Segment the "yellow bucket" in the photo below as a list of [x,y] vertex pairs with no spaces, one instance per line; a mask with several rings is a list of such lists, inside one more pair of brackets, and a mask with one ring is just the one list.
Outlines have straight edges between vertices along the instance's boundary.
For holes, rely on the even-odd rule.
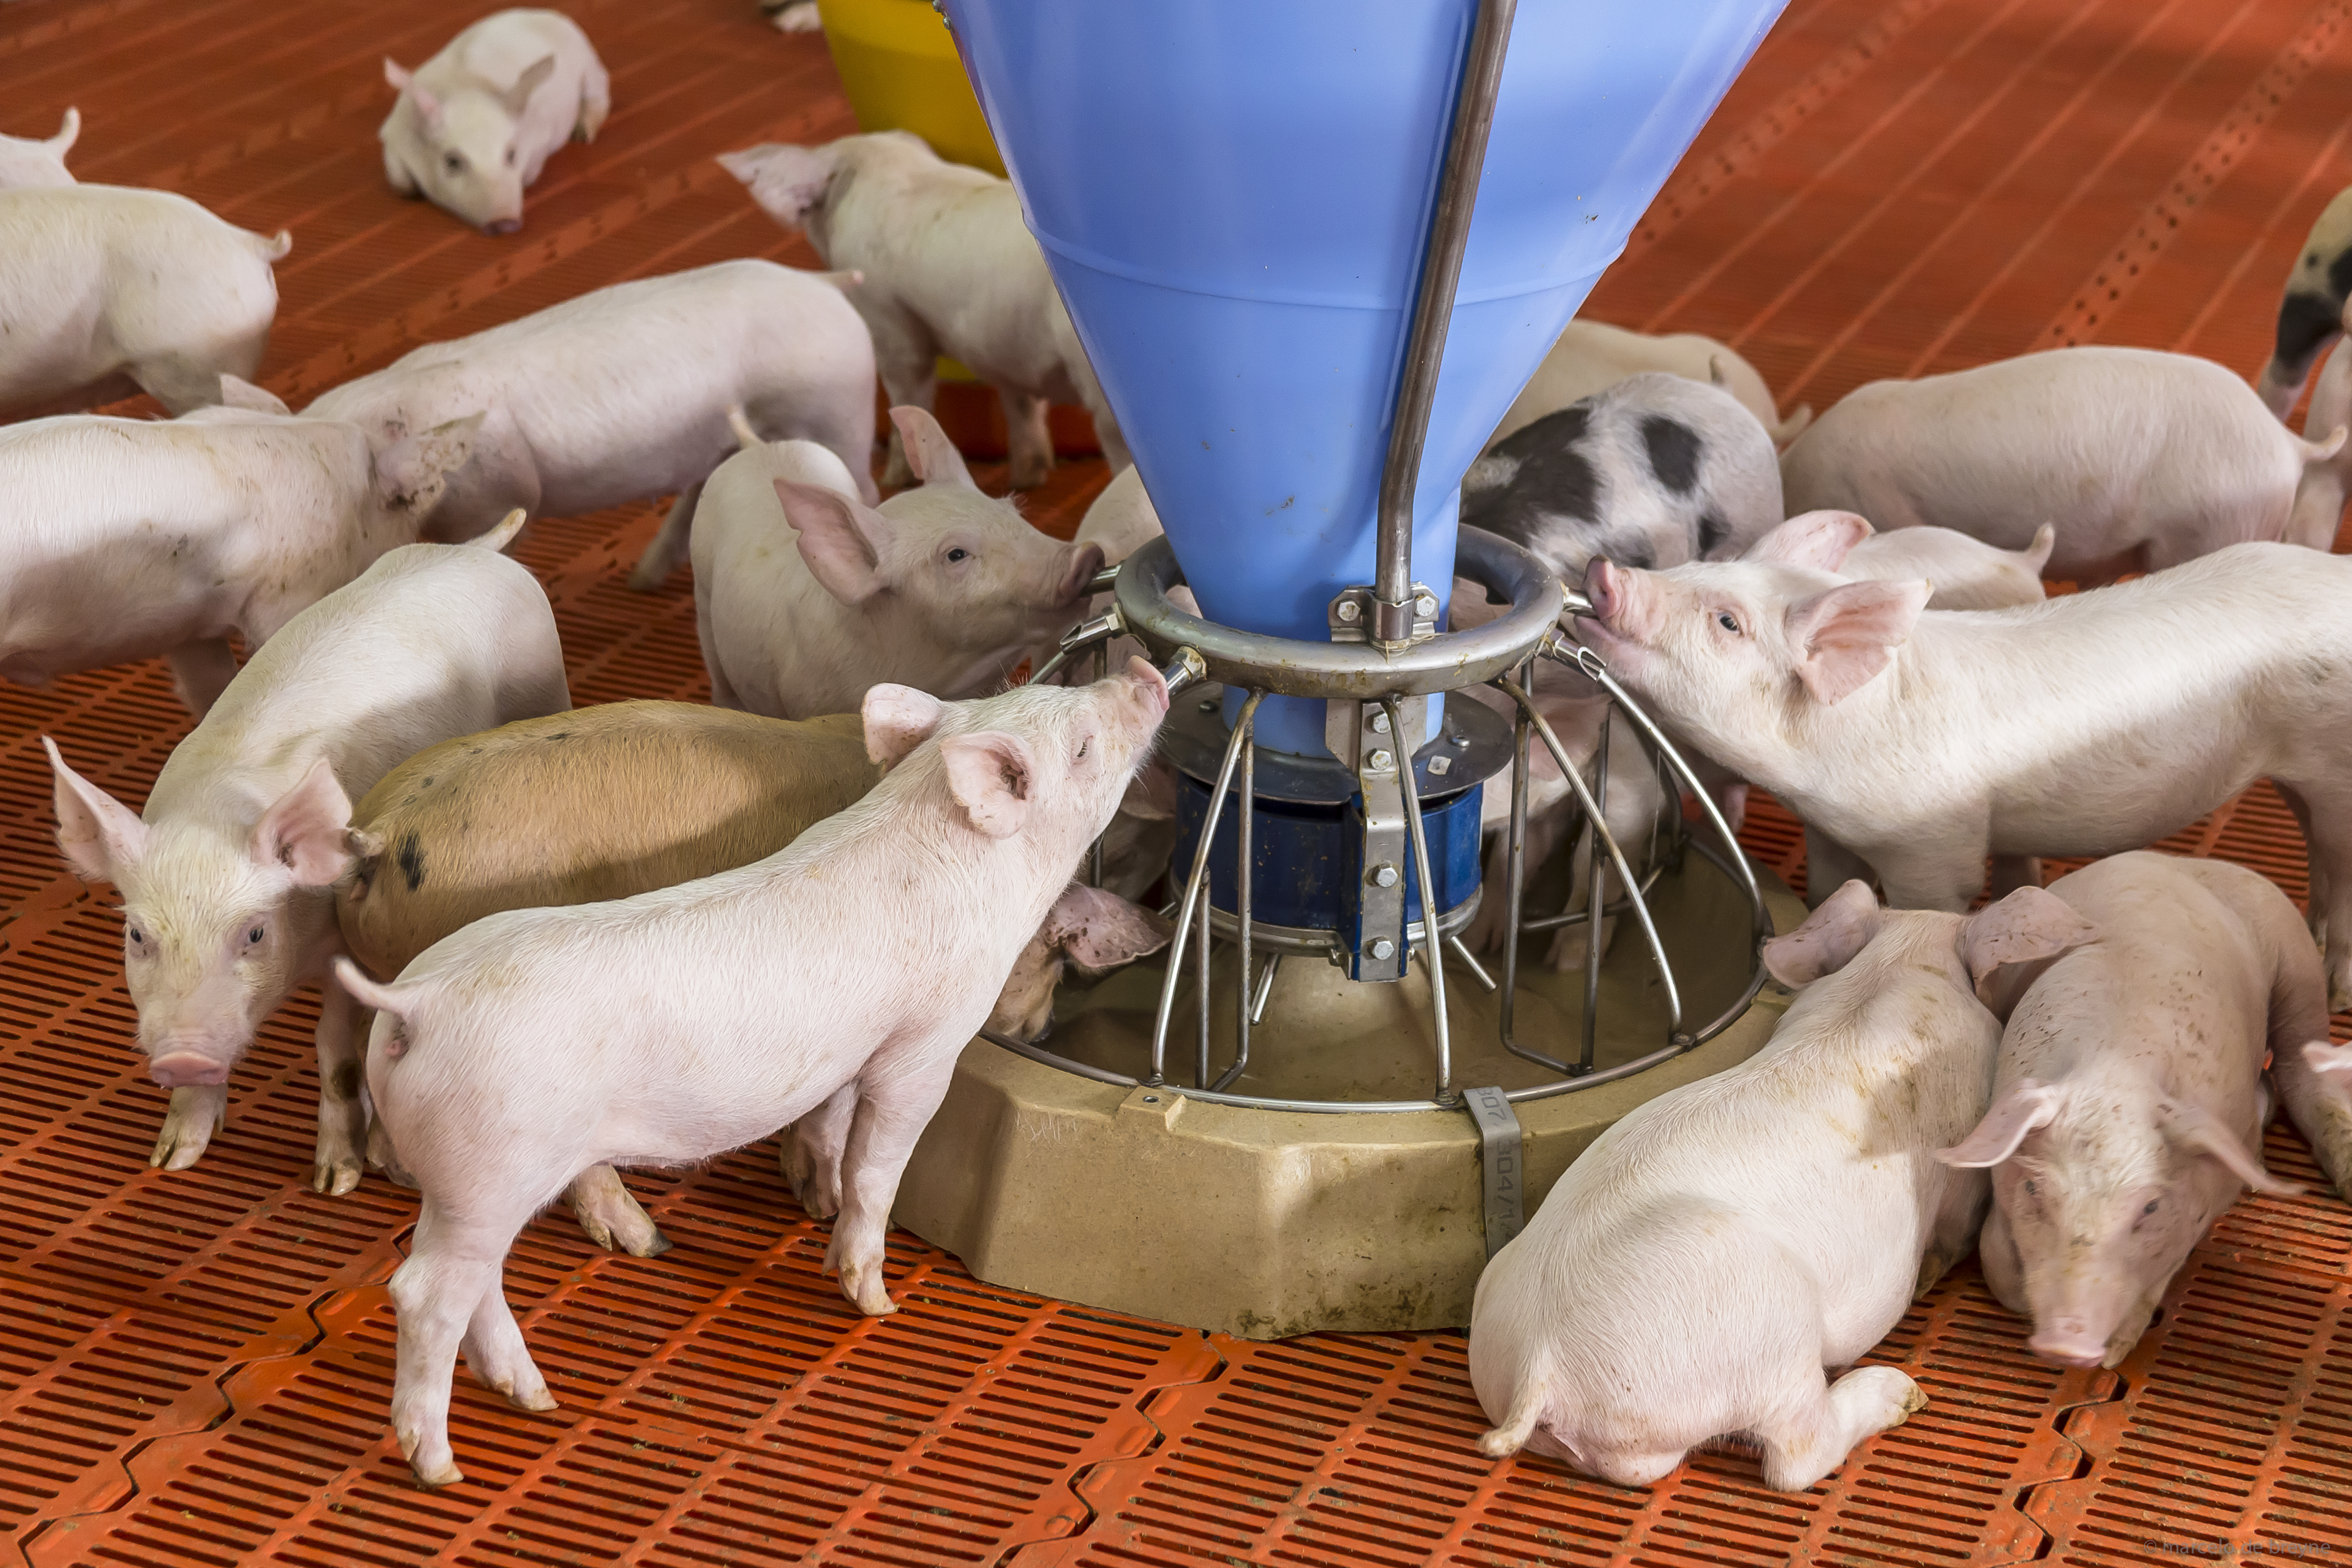
[[944,18],[925,0],[819,0],[819,16],[841,81],[862,132],[907,129],[922,136],[941,157],[1004,176],[1006,172],[961,65]]

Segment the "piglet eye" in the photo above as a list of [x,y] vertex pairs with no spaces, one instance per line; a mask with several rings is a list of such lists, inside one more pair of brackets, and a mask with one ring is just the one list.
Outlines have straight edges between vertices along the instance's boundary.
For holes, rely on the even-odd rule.
[[969,558],[969,552],[959,547],[949,550],[945,558],[950,563],[960,563]]
[[1083,760],[1088,755],[1091,742],[1090,738],[1081,741],[1076,752],[1076,759]]
[[2152,1200],[2146,1204],[2142,1211],[2143,1215],[2151,1215],[2156,1212],[2158,1206],[2158,1200]]
[[1727,611],[1718,611],[1717,617],[1719,626],[1728,632],[1737,635],[1740,633],[1740,625],[1735,616]]
[[504,161],[508,166],[514,166],[517,160],[516,150],[510,147],[505,151]]
[[263,941],[266,933],[264,927],[257,925],[249,930],[247,933],[247,942],[248,946],[257,945]]
[[444,162],[446,170],[451,174],[462,173],[466,166],[465,159],[457,153],[451,153],[445,155]]
[[139,928],[132,927],[126,930],[126,935],[130,942],[133,945],[143,945],[145,941],[143,933]]
[[2023,1191],[2028,1196],[2038,1195],[2038,1188],[2034,1181],[2029,1180],[2023,1184]]

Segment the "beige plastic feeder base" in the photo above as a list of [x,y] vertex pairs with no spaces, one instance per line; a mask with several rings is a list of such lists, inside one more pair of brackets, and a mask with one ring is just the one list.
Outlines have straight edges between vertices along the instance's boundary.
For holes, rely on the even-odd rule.
[[[1060,1299],[1261,1341],[1318,1331],[1419,1330],[1466,1324],[1485,1253],[1481,1144],[1467,1110],[1380,1114],[1269,1111],[1190,1100],[1199,1018],[1189,982],[1179,993],[1168,1054],[1169,1087],[1128,1089],[1085,1079],[976,1039],[908,1168],[895,1207],[897,1223],[959,1257],[979,1279]],[[1358,985],[1320,960],[1286,958],[1252,1040],[1253,1065],[1230,1091],[1266,1097],[1408,1100],[1432,1092],[1429,991],[1419,963],[1402,983]],[[1745,1015],[1707,1044],[1628,1079],[1519,1104],[1529,1216],[1569,1163],[1621,1115],[1657,1094],[1745,1060],[1768,1039],[1789,997],[1769,982]],[[1685,1016],[1702,1024],[1720,1014],[1746,985],[1750,950],[1745,900],[1720,872],[1695,856],[1656,885],[1651,903],[1685,994]],[[1161,970],[1139,965],[1090,992],[1065,992],[1050,1047],[1074,1059],[1143,1077]],[[1636,925],[1622,921],[1603,964],[1598,1066],[1633,1059],[1664,1043],[1663,995]],[[1496,1037],[1496,1000],[1453,963],[1447,972],[1456,1086],[1528,1087],[1558,1076],[1505,1053]],[[1549,934],[1527,939],[1518,1015],[1521,1042],[1566,1059],[1580,1037],[1582,976],[1542,968]],[[1213,984],[1212,1077],[1232,1059],[1232,954],[1221,946]],[[1793,930],[1805,910],[1777,880],[1759,871],[1778,931]]]

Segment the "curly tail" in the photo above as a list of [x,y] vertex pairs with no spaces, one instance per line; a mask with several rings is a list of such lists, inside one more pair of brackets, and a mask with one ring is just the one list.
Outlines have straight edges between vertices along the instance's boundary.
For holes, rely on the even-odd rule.
[[742,405],[739,404],[730,405],[727,411],[728,422],[739,443],[739,449],[751,451],[765,445],[763,439],[752,426]]
[[281,229],[266,240],[255,236],[264,260],[272,263],[281,260],[289,254],[293,247],[290,230]]
[[1812,422],[1815,414],[1810,405],[1800,405],[1793,412],[1773,427],[1770,433],[1777,446],[1784,447],[1794,441]]
[[526,524],[527,513],[523,508],[512,509],[495,527],[465,542],[465,547],[487,549],[495,552],[503,552]]
[[2323,462],[2334,458],[2345,447],[2348,435],[2352,435],[2346,426],[2338,425],[2334,427],[2326,438],[2315,443],[2306,439],[2300,442],[2304,449],[2304,461],[2307,464]]

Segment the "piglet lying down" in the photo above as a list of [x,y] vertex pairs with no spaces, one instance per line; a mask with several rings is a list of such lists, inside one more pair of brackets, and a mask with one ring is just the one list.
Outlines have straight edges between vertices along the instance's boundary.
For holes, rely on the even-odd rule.
[[1938,1164],[1934,1152],[1974,1124],[1987,1100],[2001,1025],[1979,999],[2004,967],[2053,957],[2095,935],[2074,911],[2040,889],[2023,889],[1976,916],[1881,910],[1859,881],[1848,883],[1798,929],[1762,949],[1774,977],[1802,989],[1766,1049],[1738,1068],[1672,1091],[1629,1112],[1572,1164],[1525,1230],[1490,1262],[1475,1296],[1467,1359],[1478,1399],[1496,1426],[1479,1445],[1495,1457],[1526,1447],[1621,1486],[1654,1484],[1710,1439],[1738,1436],[1760,1446],[1767,1484],[1800,1491],[1829,1474],[1862,1438],[1901,1423],[1926,1397],[1895,1367],[1863,1367],[1829,1382],[1823,1369],[1851,1365],[1897,1324],[1909,1300],[1972,1247],[1988,1192],[1979,1173]]
[[907,1158],[1022,952],[1112,816],[1169,705],[1166,682],[1139,658],[1124,673],[1078,689],[1025,686],[987,700],[948,704],[903,686],[876,686],[863,704],[868,755],[890,770],[870,794],[763,860],[699,880],[607,903],[502,911],[434,944],[388,986],[340,962],[341,983],[376,1013],[366,1068],[373,1106],[423,1196],[414,1250],[390,1283],[400,1322],[393,1426],[418,1477],[432,1485],[458,1480],[446,1433],[450,1378],[461,1342],[476,1377],[525,1409],[554,1406],[501,1293],[502,1259],[522,1225],[596,1163],[671,1165],[708,1159],[796,1121],[854,1084],[856,1099],[842,1170],[842,1207],[827,1258],[848,1298],[870,1315],[894,1310],[882,1277],[884,1232]]

